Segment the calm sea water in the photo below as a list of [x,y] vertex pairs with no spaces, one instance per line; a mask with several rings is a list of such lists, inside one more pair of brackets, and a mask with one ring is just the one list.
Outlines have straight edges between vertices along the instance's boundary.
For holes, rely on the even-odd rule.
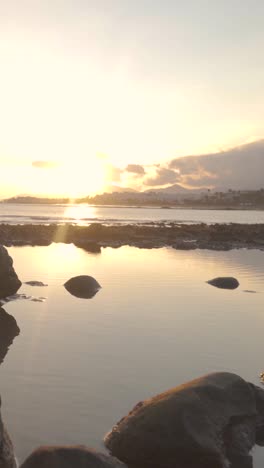
[[[21,330],[20,335],[16,337],[0,369],[3,414],[14,442],[20,461],[34,448],[40,444],[81,444],[101,448],[103,435],[139,401],[207,372],[225,370],[237,373],[252,382],[259,383],[258,376],[264,369],[263,338],[264,316],[263,309],[264,287],[264,252],[252,250],[236,250],[225,252],[205,251],[179,251],[168,248],[148,250],[124,247],[118,249],[104,248],[101,254],[90,254],[72,245],[53,244],[48,247],[14,247],[9,249],[17,272],[22,281],[40,280],[49,285],[45,288],[22,285],[20,292],[38,297],[45,296],[47,301],[41,303],[19,300],[7,303],[4,309],[14,316]],[[74,298],[61,286],[70,277],[79,274],[93,275],[103,287],[96,296],[89,300]],[[233,291],[220,290],[206,284],[206,280],[220,275],[232,275],[240,280],[240,287]],[[259,448],[256,452],[256,468],[263,467],[264,453]],[[244,290],[257,291],[250,294]]]
[[107,224],[128,223],[141,223],[171,221],[182,223],[198,223],[202,222],[207,223],[264,223],[264,211],[240,210],[203,210],[179,209],[127,207],[95,206],[85,205],[34,205],[8,204],[0,203],[0,223],[19,224],[26,224],[31,223],[35,224],[64,223],[68,223],[86,225],[96,222]]

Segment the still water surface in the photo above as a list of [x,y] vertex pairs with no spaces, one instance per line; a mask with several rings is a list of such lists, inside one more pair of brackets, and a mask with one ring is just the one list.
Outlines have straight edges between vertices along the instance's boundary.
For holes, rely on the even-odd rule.
[[[46,301],[42,303],[19,300],[7,303],[4,307],[7,312],[15,317],[21,332],[15,339],[0,369],[3,413],[14,442],[20,462],[34,448],[41,444],[84,444],[102,449],[102,436],[138,401],[207,372],[224,370],[236,372],[246,379],[258,383],[258,375],[264,368],[263,338],[264,320],[263,302],[264,294],[264,252],[248,250],[222,252],[208,251],[179,251],[168,248],[147,250],[125,247],[117,249],[105,248],[97,255],[86,252],[71,245],[53,244],[48,247],[15,247],[8,249],[21,281],[40,280],[49,285],[45,288],[22,285],[20,292],[35,296],[46,296]],[[62,286],[67,279],[78,274],[90,274],[103,286],[96,296],[90,300],[78,299],[70,295]],[[240,287],[234,291],[219,290],[205,283],[209,279],[220,275],[236,276],[240,282]],[[256,452],[256,468],[263,467],[264,449]],[[253,290],[257,293],[248,293],[243,290]]]

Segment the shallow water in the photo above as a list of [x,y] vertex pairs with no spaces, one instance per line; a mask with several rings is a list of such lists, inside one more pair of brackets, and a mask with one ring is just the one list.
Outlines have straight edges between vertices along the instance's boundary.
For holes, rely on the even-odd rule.
[[[252,382],[259,383],[258,376],[264,369],[263,342],[264,252],[252,250],[236,250],[225,252],[205,251],[179,251],[169,248],[147,250],[125,247],[117,249],[105,248],[101,254],[91,254],[72,245],[54,244],[48,247],[15,247],[8,249],[21,281],[38,280],[48,283],[48,287],[34,287],[23,284],[19,292],[37,297],[45,296],[47,301],[40,303],[22,299],[7,303],[3,308],[15,317],[22,332],[15,339],[0,369],[3,414],[14,442],[20,462],[35,446],[48,443],[81,444],[102,448],[102,437],[134,404],[143,399],[207,372],[223,370],[235,372]],[[103,287],[94,298],[87,300],[74,298],[62,286],[65,281],[78,274],[93,275]],[[206,284],[207,279],[222,275],[235,276],[240,282],[240,287],[233,291],[221,290]],[[256,453],[256,468],[263,466],[264,450]],[[252,295],[243,290],[257,291]]]
[[143,224],[151,222],[157,223],[161,222],[196,223],[243,223],[247,224],[264,223],[264,211],[252,210],[219,210],[173,209],[154,207],[127,207],[105,206],[93,206],[85,204],[58,205],[16,204],[10,204],[0,203],[0,223],[17,224],[32,224],[68,223],[82,225],[89,225],[93,223],[114,224],[130,224],[138,223]]

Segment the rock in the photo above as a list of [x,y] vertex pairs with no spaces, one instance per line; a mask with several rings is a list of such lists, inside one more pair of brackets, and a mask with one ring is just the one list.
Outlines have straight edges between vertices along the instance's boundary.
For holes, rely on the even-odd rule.
[[82,240],[77,240],[79,241],[75,241],[74,244],[75,246],[84,250],[91,253],[97,253],[97,254],[101,253],[101,246],[95,242]]
[[89,449],[84,446],[44,446],[46,447],[41,447],[34,451],[22,464],[20,468],[126,468],[126,465],[115,458],[98,452],[92,449]]
[[[1,442],[0,447],[0,467],[3,468],[17,468],[17,464],[15,458],[13,445],[9,435],[3,422],[1,414],[0,415],[0,438]],[[1,404],[1,398],[0,400],[0,406]]]
[[98,291],[101,287],[97,281],[92,277],[87,275],[81,275],[72,278],[65,283],[64,286],[68,292],[76,297],[81,298],[92,298]]
[[12,315],[9,315],[1,306],[0,309],[0,363],[2,363],[7,353],[9,348],[12,343],[14,338],[20,333],[20,330],[15,319]]
[[249,452],[256,442],[263,446],[264,438],[264,390],[244,380],[235,374],[224,372],[210,374],[179,386],[136,405],[128,415],[121,419],[105,437],[105,444],[112,454],[130,466],[141,468],[226,468],[231,461],[231,467],[252,467],[252,459]]
[[13,260],[9,255],[6,248],[0,245],[0,299],[15,294],[18,290],[22,284],[17,275],[13,267]]
[[237,279],[232,277],[218,277],[211,280],[207,281],[207,283],[216,287],[223,289],[236,289],[239,285],[239,283]]
[[31,286],[44,287],[48,286],[49,285],[42,283],[44,282],[38,281],[34,281],[35,280],[31,281],[28,281],[24,283]]

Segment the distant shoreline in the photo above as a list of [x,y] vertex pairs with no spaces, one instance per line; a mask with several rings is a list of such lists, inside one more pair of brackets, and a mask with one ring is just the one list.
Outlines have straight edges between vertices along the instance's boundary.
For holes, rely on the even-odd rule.
[[81,226],[69,224],[26,224],[22,225],[0,224],[0,244],[7,246],[47,246],[54,242],[71,243],[90,252],[99,253],[101,248],[108,247],[134,246],[140,248],[153,248],[170,247],[181,250],[206,249],[219,251],[244,248],[264,250],[264,224],[207,224],[203,223],[197,224],[180,224],[176,222],[162,223],[151,222],[145,225],[132,224],[107,226],[99,223],[95,223],[88,226]]
[[162,204],[158,205],[154,204],[145,205],[145,204],[140,205],[114,204],[92,204],[85,202],[81,203],[59,202],[42,202],[29,203],[22,202],[6,201],[0,200],[0,204],[28,206],[57,206],[86,205],[90,207],[112,208],[141,209],[147,208],[148,209],[164,209],[191,210],[213,210],[217,211],[221,210],[226,211],[264,211],[264,206],[250,206],[228,205],[192,205],[186,204],[170,205]]

